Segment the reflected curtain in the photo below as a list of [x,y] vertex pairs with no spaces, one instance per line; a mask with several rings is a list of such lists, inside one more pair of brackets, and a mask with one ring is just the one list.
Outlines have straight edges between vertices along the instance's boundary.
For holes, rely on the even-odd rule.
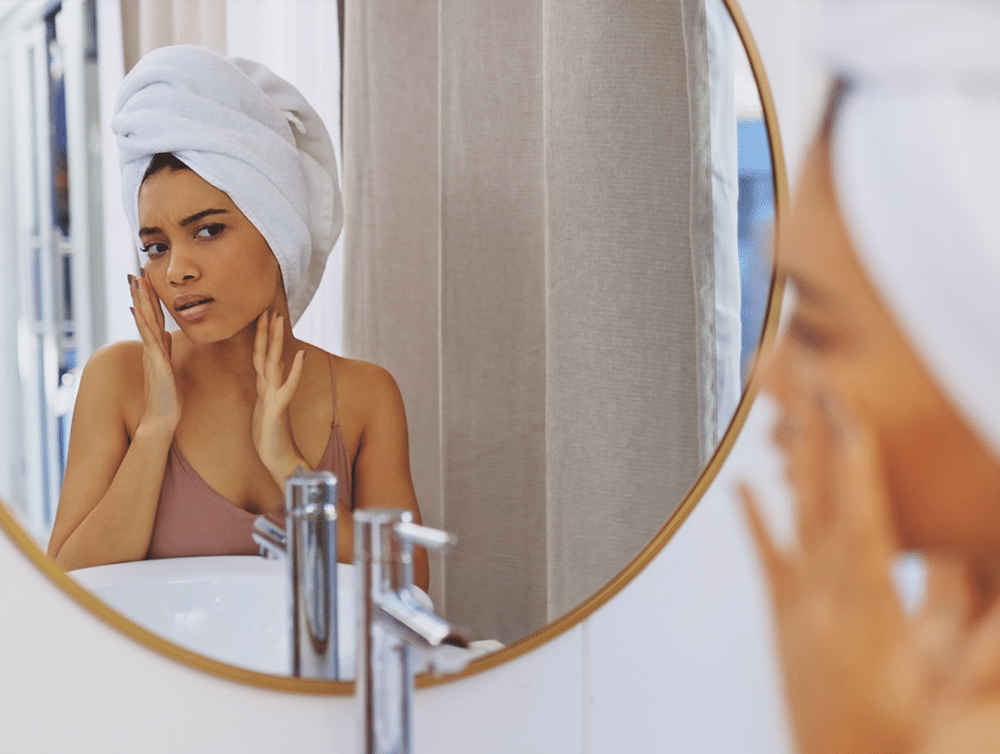
[[432,594],[450,620],[470,626],[474,637],[512,641],[566,612],[623,568],[682,500],[717,442],[711,182],[704,0],[606,2],[597,0],[510,0],[502,5],[466,0],[347,3],[345,54],[345,347],[347,354],[386,365],[400,383],[408,413],[414,480],[426,523],[456,532],[460,545],[432,570]]
[[125,68],[126,74],[143,55],[159,47],[175,44],[191,44],[205,47],[219,54],[226,54],[226,0],[121,0],[121,10]]

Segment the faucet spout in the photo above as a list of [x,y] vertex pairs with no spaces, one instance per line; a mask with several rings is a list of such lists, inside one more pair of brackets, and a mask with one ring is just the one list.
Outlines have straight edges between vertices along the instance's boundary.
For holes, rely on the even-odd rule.
[[286,561],[289,587],[290,633],[290,670],[295,677],[335,680],[339,678],[337,595],[337,479],[329,472],[307,472],[300,467],[286,482],[286,518],[284,527],[268,516],[259,516],[254,523],[253,537],[259,546],[264,557],[282,559]]

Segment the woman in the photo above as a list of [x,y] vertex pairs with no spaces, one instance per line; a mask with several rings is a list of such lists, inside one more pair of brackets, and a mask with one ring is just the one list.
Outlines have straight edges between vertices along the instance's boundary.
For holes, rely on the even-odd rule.
[[[971,751],[994,745],[1000,735],[1000,496],[1000,317],[995,306],[1000,293],[1000,58],[1000,9],[993,3],[954,2],[941,4],[846,3],[830,12],[829,54],[840,81],[820,138],[806,160],[793,210],[779,236],[780,262],[796,297],[787,331],[766,369],[765,384],[784,412],[775,437],[786,453],[798,514],[797,544],[790,552],[775,544],[749,490],[740,490],[770,587],[794,737],[801,752]],[[923,553],[928,567],[927,594],[920,612],[909,616],[900,603],[890,574],[894,558],[902,549]]]
[[[333,147],[319,117],[294,88],[262,66],[242,59],[225,59],[199,48],[183,46],[159,49],[144,58],[124,80],[113,123],[121,155],[124,202],[143,259],[140,277],[129,276],[134,318],[142,340],[104,347],[90,359],[81,381],[60,503],[48,552],[66,569],[154,557],[256,553],[250,534],[255,516],[282,511],[284,480],[298,468],[332,470],[338,477],[338,541],[341,559],[351,559],[351,510],[369,506],[404,507],[420,519],[409,470],[406,422],[399,390],[389,373],[373,364],[336,357],[295,338],[290,328],[313,295],[342,220]],[[425,552],[415,557],[415,582],[426,589],[428,576]],[[163,308],[178,322],[179,332],[167,331]]]

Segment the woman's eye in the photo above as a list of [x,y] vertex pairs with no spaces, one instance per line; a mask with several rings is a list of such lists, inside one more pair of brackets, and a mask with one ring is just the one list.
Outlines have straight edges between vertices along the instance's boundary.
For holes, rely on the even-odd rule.
[[164,253],[168,248],[166,244],[159,242],[154,242],[141,247],[140,251],[150,257],[158,256],[160,254]]
[[835,344],[835,338],[825,330],[810,323],[798,315],[794,315],[788,325],[788,336],[807,349],[816,352],[822,352],[831,349]]
[[224,230],[225,226],[220,223],[213,223],[199,229],[195,234],[195,238],[209,238],[220,234]]

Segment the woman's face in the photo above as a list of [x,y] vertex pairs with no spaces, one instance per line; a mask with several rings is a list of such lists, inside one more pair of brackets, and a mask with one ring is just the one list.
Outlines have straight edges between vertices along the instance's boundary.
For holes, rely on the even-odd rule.
[[830,390],[867,419],[877,434],[901,545],[909,549],[938,549],[985,555],[1000,552],[1000,466],[965,425],[926,372],[860,268],[835,201],[826,147],[814,147],[805,163],[798,194],[778,239],[780,264],[797,296],[788,328],[767,367],[764,386],[787,411],[819,389]]
[[198,345],[226,340],[254,323],[264,310],[285,311],[286,305],[278,262],[263,237],[225,193],[210,185],[193,171],[164,168],[147,177],[140,188],[138,202],[140,237],[146,257],[145,271],[156,293],[189,339]]

